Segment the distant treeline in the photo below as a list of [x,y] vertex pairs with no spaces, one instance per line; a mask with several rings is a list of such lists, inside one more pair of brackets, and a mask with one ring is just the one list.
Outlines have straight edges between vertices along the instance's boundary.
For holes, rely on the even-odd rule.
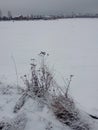
[[0,21],[8,21],[12,20],[13,21],[28,20],[54,20],[59,19],[63,19],[67,18],[65,19],[70,18],[98,18],[98,14],[93,14],[95,15],[89,14],[78,14],[64,15],[35,15],[25,16],[21,15],[17,16],[12,16],[10,12],[9,11],[8,16],[0,16]]

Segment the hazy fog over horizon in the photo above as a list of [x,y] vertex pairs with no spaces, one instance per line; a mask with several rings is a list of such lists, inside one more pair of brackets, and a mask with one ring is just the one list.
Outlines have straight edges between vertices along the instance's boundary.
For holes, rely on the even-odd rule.
[[8,10],[12,12],[13,15],[24,14],[24,15],[31,14],[68,14],[73,12],[78,13],[98,13],[98,0],[0,0],[0,10],[2,10],[3,15],[6,15],[8,11]]

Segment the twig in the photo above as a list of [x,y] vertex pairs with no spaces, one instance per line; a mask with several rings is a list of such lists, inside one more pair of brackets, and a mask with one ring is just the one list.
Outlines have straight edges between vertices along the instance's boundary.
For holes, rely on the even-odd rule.
[[65,94],[66,98],[68,98],[68,93],[70,85],[70,84],[72,80],[73,75],[70,75],[70,77],[68,81],[68,84],[66,89],[66,93]]
[[11,55],[12,60],[14,65],[16,75],[16,79],[17,85],[18,87],[18,73],[16,64],[15,59],[13,55]]

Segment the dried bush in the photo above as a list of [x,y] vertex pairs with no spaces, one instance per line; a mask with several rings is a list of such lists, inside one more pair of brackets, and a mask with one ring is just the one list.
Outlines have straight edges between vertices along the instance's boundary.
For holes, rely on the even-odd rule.
[[45,104],[47,102],[48,98],[47,96],[49,95],[49,90],[51,90],[50,88],[52,87],[53,77],[48,68],[45,64],[45,57],[48,55],[44,52],[42,52],[38,55],[40,55],[41,61],[41,62],[39,66],[35,63],[35,59],[31,59],[32,63],[31,64],[31,77],[29,80],[26,75],[24,75],[23,80],[26,87],[26,90],[23,91],[22,95],[17,102],[14,108],[14,111],[12,112],[16,112],[15,113],[19,111],[23,106],[28,98],[29,97],[33,99],[37,99],[37,101],[41,102],[39,103],[43,103]]
[[53,78],[53,77],[48,68],[45,64],[45,60],[46,54],[45,52],[41,52],[40,55],[41,59],[42,57],[41,63],[38,69],[37,66],[34,62],[36,60],[32,59],[33,61],[33,63],[31,65],[31,83],[28,85],[28,89],[32,89],[34,95],[35,95],[40,98],[42,97],[43,98],[44,96],[44,99],[47,94],[49,89],[50,89]]

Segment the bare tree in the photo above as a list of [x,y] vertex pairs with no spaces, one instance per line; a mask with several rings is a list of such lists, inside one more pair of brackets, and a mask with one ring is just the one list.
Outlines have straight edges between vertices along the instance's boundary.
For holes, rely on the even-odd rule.
[[0,18],[2,18],[2,10],[0,8]]
[[11,19],[12,18],[12,14],[11,11],[8,11],[8,18]]

